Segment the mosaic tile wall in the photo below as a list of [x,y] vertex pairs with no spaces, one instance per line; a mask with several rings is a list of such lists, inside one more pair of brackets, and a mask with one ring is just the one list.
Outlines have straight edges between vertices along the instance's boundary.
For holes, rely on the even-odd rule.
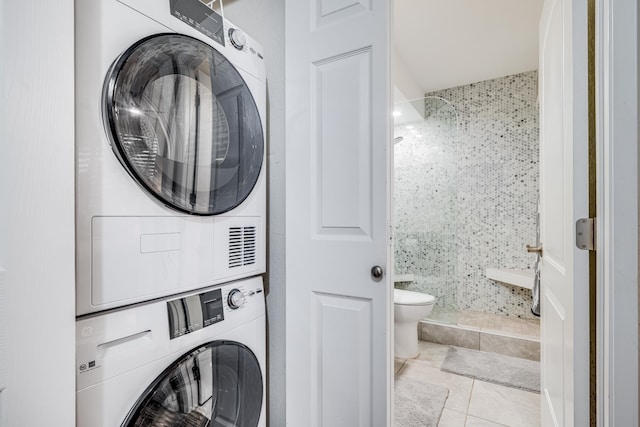
[[460,310],[468,310],[530,318],[531,290],[497,283],[486,278],[486,267],[525,269],[534,269],[535,256],[525,253],[524,245],[535,241],[535,216],[538,194],[538,149],[537,71],[533,71],[427,94],[423,121],[395,125],[395,137],[402,136],[403,141],[395,145],[395,270],[396,274],[414,274],[414,281],[397,286],[436,295],[438,306]]

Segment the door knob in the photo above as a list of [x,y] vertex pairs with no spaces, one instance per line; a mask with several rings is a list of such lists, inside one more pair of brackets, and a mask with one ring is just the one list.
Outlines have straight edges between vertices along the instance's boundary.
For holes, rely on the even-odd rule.
[[543,248],[542,250],[542,245],[538,246],[532,246],[527,244],[526,247],[527,252],[530,253],[536,253],[542,256]]
[[371,273],[372,279],[376,282],[378,282],[382,280],[384,273],[383,268],[380,266],[373,266],[371,269]]

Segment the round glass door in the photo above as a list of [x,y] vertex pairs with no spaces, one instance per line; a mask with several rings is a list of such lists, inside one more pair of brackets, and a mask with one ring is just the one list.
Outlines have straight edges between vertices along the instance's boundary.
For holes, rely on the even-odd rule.
[[213,215],[229,211],[244,201],[250,194],[258,179],[263,160],[264,146],[263,132],[258,109],[250,91],[240,74],[228,60],[211,46],[197,39],[177,34],[160,34],[141,40],[125,52],[114,64],[105,84],[104,103],[104,117],[115,154],[130,175],[151,195],[164,204],[178,211],[196,215]]
[[239,343],[230,341],[216,341],[202,346],[188,353],[168,367],[150,386],[136,404],[123,423],[122,427],[169,426],[183,427],[187,426],[212,427],[257,427],[261,411],[263,396],[263,380],[258,362],[254,354],[245,346]]

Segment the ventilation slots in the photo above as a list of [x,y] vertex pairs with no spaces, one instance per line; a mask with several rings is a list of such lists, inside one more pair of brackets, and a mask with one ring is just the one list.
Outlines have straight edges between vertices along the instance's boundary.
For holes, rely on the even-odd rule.
[[229,230],[229,268],[239,267],[254,264],[256,257],[256,227],[231,227]]

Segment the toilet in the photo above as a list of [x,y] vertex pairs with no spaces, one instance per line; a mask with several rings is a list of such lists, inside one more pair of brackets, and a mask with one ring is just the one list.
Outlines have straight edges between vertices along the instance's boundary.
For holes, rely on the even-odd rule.
[[431,295],[422,293],[398,289],[394,289],[394,349],[395,357],[404,359],[413,358],[418,355],[418,321],[430,314],[435,304],[435,297]]

